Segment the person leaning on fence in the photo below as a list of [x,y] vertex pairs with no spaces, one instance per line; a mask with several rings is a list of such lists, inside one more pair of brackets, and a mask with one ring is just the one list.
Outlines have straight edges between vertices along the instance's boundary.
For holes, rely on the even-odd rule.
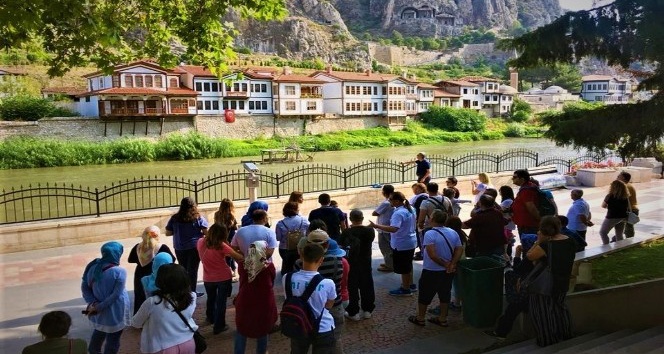
[[[382,186],[382,194],[385,199],[372,213],[372,215],[377,217],[376,223],[384,225],[388,225],[394,209],[389,200],[389,196],[394,192],[394,186],[387,184]],[[390,233],[384,231],[378,230],[378,242],[379,248],[384,260],[384,263],[380,264],[377,270],[383,272],[392,272],[393,266],[392,250],[390,244]]]
[[452,284],[457,264],[463,253],[462,243],[457,233],[453,230],[444,226],[448,217],[447,213],[441,210],[434,210],[431,215],[430,228],[424,235],[423,244],[425,248],[422,272],[419,281],[419,290],[417,310],[417,314],[408,318],[410,322],[420,326],[425,325],[425,314],[434,296],[438,295],[440,303],[440,314],[436,317],[432,317],[426,320],[433,324],[443,327],[448,327],[447,316],[450,301]]
[[22,354],[87,354],[87,345],[84,339],[74,339],[66,338],[72,323],[71,317],[66,313],[62,311],[51,311],[42,316],[37,330],[42,334],[43,340],[35,344],[29,345],[22,350]]
[[430,182],[431,178],[431,163],[427,160],[424,152],[421,152],[416,155],[416,159],[404,162],[403,161],[401,165],[416,164],[416,170],[417,182],[426,184]]

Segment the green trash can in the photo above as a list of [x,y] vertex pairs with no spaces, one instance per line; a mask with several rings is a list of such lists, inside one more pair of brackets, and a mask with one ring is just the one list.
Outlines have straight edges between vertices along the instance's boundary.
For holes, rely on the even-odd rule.
[[464,322],[474,327],[490,327],[494,325],[498,317],[502,314],[503,294],[504,265],[500,262],[489,257],[477,257],[459,261],[458,274],[459,282],[463,304],[463,314]]

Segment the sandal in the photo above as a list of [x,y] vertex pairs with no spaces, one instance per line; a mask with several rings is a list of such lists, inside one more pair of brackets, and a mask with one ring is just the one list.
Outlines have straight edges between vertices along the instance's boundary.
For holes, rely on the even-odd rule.
[[418,316],[409,316],[408,319],[408,321],[416,325],[421,326],[425,326],[425,322],[424,320],[420,320],[416,317]]
[[448,327],[448,322],[447,320],[443,321],[439,321],[441,320],[437,317],[430,317],[432,318],[428,318],[427,321],[436,325],[443,327]]
[[393,270],[394,269],[386,266],[382,266],[382,265],[378,267],[377,270],[381,272],[392,272]]

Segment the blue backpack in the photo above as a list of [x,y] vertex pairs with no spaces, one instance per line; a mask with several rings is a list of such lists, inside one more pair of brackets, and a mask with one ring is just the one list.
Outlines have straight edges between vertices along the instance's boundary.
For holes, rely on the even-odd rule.
[[317,317],[308,301],[313,292],[324,278],[321,274],[316,274],[310,281],[302,295],[293,297],[291,280],[293,273],[288,273],[286,276],[285,288],[286,294],[286,298],[280,313],[281,332],[284,336],[295,339],[307,339],[315,336],[318,332],[324,308]]

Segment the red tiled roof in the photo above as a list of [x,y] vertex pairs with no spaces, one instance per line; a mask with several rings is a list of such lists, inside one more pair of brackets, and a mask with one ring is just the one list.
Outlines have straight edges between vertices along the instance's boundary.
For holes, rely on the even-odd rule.
[[445,98],[459,98],[462,96],[455,94],[451,93],[441,89],[436,89],[438,90],[434,90],[434,97]]
[[607,81],[612,79],[613,78],[612,76],[604,75],[588,75],[582,77],[582,81]]
[[106,95],[114,94],[115,95],[145,95],[168,96],[196,96],[199,94],[195,91],[187,88],[169,88],[165,91],[152,88],[143,88],[118,87],[112,88],[86,92],[78,96]]
[[[312,77],[313,76],[321,74],[344,81],[376,82],[386,82],[400,77],[396,75],[390,74],[375,73],[371,72],[360,73],[356,72],[329,71],[320,71],[312,73]],[[400,78],[405,81],[410,82],[408,79]]]
[[195,76],[196,77],[209,77],[216,78],[216,75],[215,75],[207,68],[203,66],[195,65],[182,65],[176,68],[177,69],[178,69],[191,74]]
[[439,88],[436,86],[431,84],[425,83],[418,83],[418,85],[416,85],[420,88],[435,89]]
[[443,80],[436,83],[439,84],[443,83],[445,84],[449,84],[457,86],[463,86],[474,87],[478,87],[479,85],[468,81],[458,80]]
[[499,80],[491,78],[489,78],[481,76],[467,76],[459,79],[459,81],[478,82],[498,82]]
[[42,93],[62,94],[67,95],[73,96],[80,95],[86,93],[86,89],[85,88],[73,87],[49,87],[41,89]]
[[[113,72],[135,66],[144,66],[162,72],[166,74],[179,73],[171,69],[167,69],[153,62],[144,60],[140,60],[125,64],[117,65],[113,68]],[[102,75],[103,71],[99,70],[92,73],[81,76],[87,78]]]
[[255,71],[251,69],[245,69],[242,73],[246,76],[250,78],[259,79],[266,79],[270,80],[273,79],[273,74],[265,74],[258,72]]
[[283,74],[281,75],[277,75],[274,79],[275,82],[297,82],[311,84],[323,84],[326,82],[310,76],[299,74]]

